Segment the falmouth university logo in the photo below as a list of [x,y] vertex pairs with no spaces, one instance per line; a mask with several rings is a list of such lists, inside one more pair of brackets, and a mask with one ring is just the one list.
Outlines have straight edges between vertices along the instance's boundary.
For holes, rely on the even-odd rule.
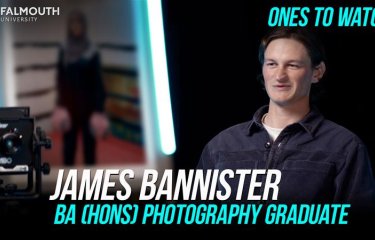
[[49,16],[60,15],[60,7],[0,7],[0,12],[1,16],[0,21],[3,22],[36,22],[40,16]]

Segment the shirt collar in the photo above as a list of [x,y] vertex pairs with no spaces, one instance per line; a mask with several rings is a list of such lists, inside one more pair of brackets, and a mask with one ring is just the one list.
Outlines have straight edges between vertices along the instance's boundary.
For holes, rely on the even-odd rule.
[[[287,126],[287,128],[293,129],[298,126],[305,130],[308,133],[313,137],[315,132],[319,125],[324,119],[324,117],[323,116],[315,106],[313,106],[310,111],[302,120],[297,123]],[[262,119],[263,115],[268,112],[268,105],[265,105],[258,109],[253,116],[253,118],[249,123],[247,130],[247,134],[251,135],[256,131],[263,128]]]

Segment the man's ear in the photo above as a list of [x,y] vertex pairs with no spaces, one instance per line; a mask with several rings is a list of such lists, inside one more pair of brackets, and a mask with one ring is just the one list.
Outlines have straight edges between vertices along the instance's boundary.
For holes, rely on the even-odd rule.
[[323,76],[326,70],[326,66],[324,62],[322,60],[319,65],[315,66],[313,70],[313,76],[312,83],[318,83],[319,81]]

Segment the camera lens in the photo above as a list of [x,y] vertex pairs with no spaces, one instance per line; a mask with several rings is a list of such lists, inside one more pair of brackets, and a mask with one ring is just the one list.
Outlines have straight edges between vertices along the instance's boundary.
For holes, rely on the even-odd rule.
[[10,155],[15,153],[18,152],[22,145],[22,136],[17,133],[11,132],[4,134],[1,138],[0,142],[1,152],[4,154]]

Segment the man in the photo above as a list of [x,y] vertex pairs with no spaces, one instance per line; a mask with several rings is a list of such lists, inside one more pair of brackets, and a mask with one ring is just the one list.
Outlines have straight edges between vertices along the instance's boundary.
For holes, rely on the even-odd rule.
[[[279,169],[282,175],[279,185],[278,202],[289,203],[350,203],[358,209],[365,210],[374,208],[375,202],[375,186],[367,151],[361,140],[355,135],[343,127],[325,119],[310,103],[309,98],[311,85],[318,82],[323,76],[326,69],[324,51],[316,37],[304,29],[292,28],[280,28],[274,30],[264,37],[259,48],[259,59],[262,65],[262,70],[265,88],[269,97],[269,105],[261,108],[255,113],[251,121],[237,125],[225,130],[212,139],[203,150],[198,168],[203,169]],[[231,199],[234,199],[238,185],[238,179],[229,179],[228,182],[232,190]],[[246,200],[250,181],[250,177],[244,181],[242,200]],[[264,183],[259,187],[255,187],[255,194],[262,195],[264,188],[265,177],[261,176],[258,181]]]

